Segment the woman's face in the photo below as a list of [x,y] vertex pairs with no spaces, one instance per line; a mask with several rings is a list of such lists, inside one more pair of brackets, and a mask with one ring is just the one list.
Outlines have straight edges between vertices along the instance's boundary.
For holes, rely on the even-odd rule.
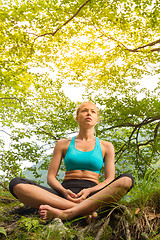
[[88,102],[89,103],[85,102],[87,103],[82,103],[79,108],[78,111],[76,119],[79,125],[90,126],[95,126],[98,120],[98,110],[96,106],[92,103]]

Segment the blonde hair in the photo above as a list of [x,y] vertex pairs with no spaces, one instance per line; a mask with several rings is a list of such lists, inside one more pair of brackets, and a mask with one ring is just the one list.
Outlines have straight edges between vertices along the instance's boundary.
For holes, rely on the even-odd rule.
[[87,103],[89,103],[95,106],[97,110],[97,117],[99,115],[99,111],[97,107],[94,103],[90,101],[86,101],[86,102],[81,103],[78,107],[76,111],[76,117],[77,117],[80,110],[82,106],[83,105]]

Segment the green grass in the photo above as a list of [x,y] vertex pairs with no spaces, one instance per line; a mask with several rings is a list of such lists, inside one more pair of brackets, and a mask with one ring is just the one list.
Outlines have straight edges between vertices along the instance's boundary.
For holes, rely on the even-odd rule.
[[145,207],[147,203],[148,204],[155,204],[154,208],[157,208],[159,206],[159,210],[160,208],[159,203],[160,205],[160,200],[159,202],[160,196],[160,169],[154,170],[149,169],[146,173],[143,179],[138,180],[137,174],[135,174],[135,185],[133,189],[128,193],[129,197],[125,199],[126,201],[127,202],[140,207]]
[[[39,219],[39,215],[36,213],[25,213],[24,216],[16,213],[12,211],[16,207],[24,205],[20,203],[7,191],[0,189],[0,239],[15,240],[50,240],[54,239],[61,240],[72,240],[76,239],[76,236],[82,236],[82,231],[83,233],[83,240],[91,240],[95,239],[94,232],[90,233],[89,228],[84,232],[83,231],[84,226],[79,224],[80,220],[76,220],[69,222],[64,223],[69,230],[65,235],[60,233],[56,229],[52,229],[48,228],[48,224],[46,222]],[[127,212],[125,212],[126,218],[131,226],[131,230],[135,221],[140,221],[143,216],[144,210],[149,209],[155,213],[160,213],[160,168],[155,171],[148,170],[148,171],[143,179],[139,179],[135,173],[135,186],[120,202],[115,205],[115,208],[120,209],[121,205],[125,206],[129,211],[131,216],[127,217]],[[155,231],[150,231],[147,236],[148,236],[148,240],[153,240],[151,239],[159,240],[160,229],[157,227]],[[102,239],[113,239],[109,237],[111,237],[114,231],[109,224],[105,230],[103,234]],[[16,231],[11,232],[8,235],[5,231],[6,227],[14,223],[17,223]],[[136,214],[136,209],[140,209],[140,214]],[[146,234],[144,229],[141,234],[142,236]],[[119,239],[123,239],[123,236],[119,235]],[[106,211],[106,216],[110,213]]]

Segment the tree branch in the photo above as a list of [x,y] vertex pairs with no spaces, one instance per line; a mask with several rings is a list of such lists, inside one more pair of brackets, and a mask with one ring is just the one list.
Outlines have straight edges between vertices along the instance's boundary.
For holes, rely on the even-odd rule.
[[[120,152],[119,156],[117,157],[116,158],[115,163],[117,163],[123,154],[127,149],[126,147],[125,149],[121,149],[121,153],[120,150],[118,152]],[[115,156],[117,155],[117,153],[116,151]]]
[[23,102],[23,101],[15,97],[3,97],[5,98],[0,98],[0,100],[4,100],[4,99],[8,100],[13,99],[19,101],[20,103]]
[[156,52],[154,51],[160,52],[160,48],[155,48],[150,51],[152,52]]
[[[143,158],[140,153],[140,146],[145,146],[154,142],[156,138],[158,133],[158,129],[160,125],[160,120],[158,123],[155,128],[154,133],[154,138],[142,143],[139,143],[138,138],[140,129],[142,126],[150,123],[153,122],[154,117],[153,119],[147,119],[147,118],[143,120],[140,124],[136,124],[128,139],[128,148],[130,144],[133,139],[132,138],[133,134],[137,131],[136,136],[136,143],[138,152],[136,153],[142,158]],[[118,158],[116,160],[117,163],[118,161],[122,155],[127,149],[127,143],[126,143],[116,152],[115,153],[116,157],[119,154]],[[157,121],[157,118],[156,119]]]
[[30,106],[28,104],[21,100],[15,97],[2,97],[4,98],[0,98],[0,100],[15,100],[19,102],[22,110],[23,105],[22,107],[22,103],[27,107],[31,115],[32,115],[32,112],[30,110]]
[[138,147],[148,145],[149,143],[154,142],[154,139],[149,139],[151,140],[146,141],[148,142],[142,143],[137,144]]
[[12,135],[8,133],[4,130],[1,130],[0,128],[0,131],[6,134],[11,137],[12,137]]
[[76,17],[76,16],[80,11],[87,3],[91,1],[92,0],[87,0],[86,2],[82,4],[73,16],[71,17],[59,27],[52,33],[47,33],[40,35],[39,35],[34,39],[34,43],[36,39],[40,37],[47,36],[45,35],[50,35],[54,36],[57,32],[70,22],[72,19]]
[[[159,121],[156,126],[154,132],[154,138],[149,140],[144,143],[139,143],[139,145],[137,140],[137,145],[139,149],[140,146],[144,146],[149,144],[155,141],[156,138],[158,133],[158,129],[160,125],[160,121]],[[138,132],[137,133],[138,135]],[[137,137],[138,139],[138,136]]]
[[156,126],[154,132],[154,141],[156,139],[158,132],[158,130],[160,126],[160,121],[159,121]]
[[[126,48],[125,50],[127,50],[131,52],[138,52],[138,50],[151,46],[153,46],[159,43],[160,43],[160,39],[159,39],[155,41],[145,45],[139,47],[134,49],[130,49]],[[150,51],[156,50],[154,49]],[[158,47],[157,49],[159,49]]]
[[120,124],[118,125],[112,126],[106,129],[106,130],[110,130],[119,127],[117,128],[124,127],[131,127],[138,128],[139,126],[146,125],[157,120],[160,120],[160,116],[155,116],[157,117],[147,118],[140,123],[138,124],[134,124],[129,122]]
[[[119,159],[120,159],[122,155],[127,149],[127,143],[124,143],[126,144],[122,144],[124,145],[117,151],[115,153],[116,158],[115,163],[117,163]],[[117,158],[118,153],[119,155]]]
[[[103,33],[101,34],[106,37],[108,37],[106,38],[114,41],[117,42],[119,46],[123,46],[125,49],[126,50],[132,52],[139,52],[139,50],[144,48],[153,46],[159,43],[160,43],[160,39],[157,40],[145,45],[139,47],[134,49],[127,48],[123,43],[116,39],[111,36],[108,36]],[[159,53],[160,49],[160,48],[155,48],[150,50],[152,51],[150,52],[153,52],[158,51]]]
[[37,130],[39,130],[34,133],[38,132],[40,134],[45,134],[53,138],[55,142],[56,141],[57,141],[61,138],[57,135],[53,135],[52,133],[46,131],[42,128],[37,128]]

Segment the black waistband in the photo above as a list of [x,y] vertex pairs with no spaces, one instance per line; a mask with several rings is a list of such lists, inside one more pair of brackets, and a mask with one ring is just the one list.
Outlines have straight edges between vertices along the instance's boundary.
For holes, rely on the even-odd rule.
[[93,187],[97,185],[98,184],[92,181],[80,179],[70,179],[68,180],[64,180],[62,183],[62,185],[66,187],[66,186],[75,187],[85,187],[83,188]]

